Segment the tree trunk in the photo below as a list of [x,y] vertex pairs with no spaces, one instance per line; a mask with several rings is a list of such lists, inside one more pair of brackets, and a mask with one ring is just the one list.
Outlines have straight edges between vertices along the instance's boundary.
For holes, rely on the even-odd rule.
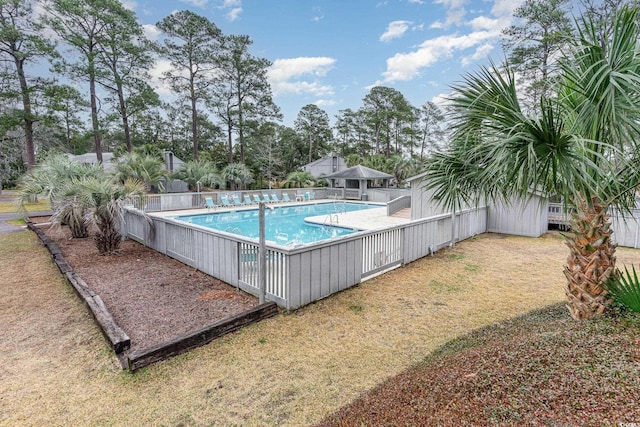
[[119,104],[120,113],[123,125],[124,134],[127,152],[131,153],[132,149],[132,145],[131,141],[130,130],[127,113],[126,103],[125,102],[122,83],[117,82],[117,89]]
[[565,236],[570,252],[564,271],[568,281],[565,291],[568,298],[567,306],[572,317],[577,320],[588,319],[605,312],[612,300],[608,295],[607,282],[611,276],[615,274],[615,252],[616,246],[611,240],[612,231],[607,208],[594,199],[589,204],[583,199],[579,199],[576,204],[577,213],[572,214],[571,226],[574,233]]
[[[194,160],[197,161],[198,159],[198,145],[197,122],[197,114],[195,94],[191,98],[192,128],[193,154]],[[193,95],[193,89],[192,92]]]
[[[243,119],[242,96],[240,87],[238,87],[237,90],[238,125],[238,135],[240,147],[240,163],[245,164],[245,152],[244,137],[243,128],[244,126]],[[240,76],[235,76],[238,82],[240,80]]]
[[199,160],[198,151],[198,145],[197,118],[198,120],[197,111],[197,101],[195,92],[195,88],[193,66],[190,61],[190,77],[189,75],[190,82],[189,91],[190,89],[191,112],[192,125],[191,123],[192,130],[193,156],[195,161]]
[[90,94],[91,115],[96,157],[98,162],[102,163],[103,161],[100,130],[98,118],[98,113],[96,89],[95,74],[95,68],[93,56],[93,52],[89,52],[89,63],[88,67]]
[[93,76],[91,76],[89,81],[90,85],[91,111],[92,127],[94,135],[94,141],[96,157],[97,161],[102,162],[103,161],[101,143],[101,138],[98,120],[97,105],[97,100],[95,86],[95,80]]
[[19,79],[23,105],[23,112],[24,116],[23,121],[25,133],[25,147],[28,170],[31,170],[35,165],[35,149],[33,139],[33,124],[34,122],[31,109],[31,102],[23,66],[23,61],[17,57],[14,57],[16,68]]
[[227,128],[228,148],[229,149],[228,154],[228,164],[234,163],[233,162],[233,153],[232,132],[232,125],[229,121]]

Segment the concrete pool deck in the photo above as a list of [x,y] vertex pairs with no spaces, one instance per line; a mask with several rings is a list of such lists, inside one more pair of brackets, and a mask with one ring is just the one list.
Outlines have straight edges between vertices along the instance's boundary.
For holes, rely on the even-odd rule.
[[[386,206],[380,204],[380,208],[375,208],[350,212],[332,214],[330,215],[326,214],[315,216],[306,217],[305,221],[316,224],[330,225],[361,230],[369,230],[394,226],[409,223],[411,219],[392,216],[387,216],[386,212],[387,210]],[[184,215],[192,215],[238,211],[251,210],[257,209],[257,205],[249,205],[247,206],[225,207],[219,207],[211,210],[204,208],[196,209],[156,212],[149,213],[150,216],[163,217],[170,217]],[[333,203],[337,200],[316,200],[312,202],[296,202],[272,204],[267,206],[271,207],[302,206],[319,203]],[[345,201],[348,203],[361,203],[357,201]]]

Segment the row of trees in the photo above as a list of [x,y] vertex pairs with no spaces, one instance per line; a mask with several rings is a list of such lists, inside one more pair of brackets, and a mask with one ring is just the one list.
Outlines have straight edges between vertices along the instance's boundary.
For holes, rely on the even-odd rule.
[[[147,39],[135,15],[117,0],[0,0],[0,84],[2,88],[0,130],[3,145],[23,152],[28,169],[35,164],[37,154],[55,149],[76,154],[93,150],[101,161],[103,151],[132,151],[133,147],[149,143],[172,152],[186,160],[197,160],[203,155],[219,167],[236,162],[248,165],[255,173],[281,179],[301,166],[331,152],[343,155],[356,154],[364,157],[382,153],[388,158],[395,154],[414,155],[424,159],[431,148],[444,140],[441,124],[444,115],[432,102],[416,109],[398,90],[377,86],[364,98],[362,107],[357,110],[346,109],[340,112],[333,128],[326,112],[312,103],[300,110],[293,127],[278,125],[281,115],[275,103],[266,76],[270,61],[250,54],[251,39],[244,35],[226,35],[211,21],[188,10],[171,14],[155,25],[161,32],[160,43]],[[167,61],[171,65],[162,77],[162,83],[176,95],[172,104],[162,103],[150,82],[149,72],[157,61]],[[4,182],[20,162],[6,150],[1,160]]]

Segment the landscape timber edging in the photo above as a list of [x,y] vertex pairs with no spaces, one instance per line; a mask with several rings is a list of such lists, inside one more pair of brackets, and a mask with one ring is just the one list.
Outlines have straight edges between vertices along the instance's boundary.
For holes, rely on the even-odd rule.
[[55,264],[77,294],[84,302],[87,306],[105,338],[113,350],[117,355],[130,348],[130,339],[123,329],[118,326],[103,302],[99,295],[95,294],[79,276],[75,273],[73,269],[65,260],[59,247],[41,230],[33,224],[33,222],[26,220],[27,227],[37,235],[43,244],[49,251]]
[[117,325],[99,295],[93,292],[83,280],[64,259],[61,249],[38,227],[32,222],[27,219],[26,223],[28,228],[35,233],[50,253],[54,262],[62,274],[71,285],[75,292],[86,304],[99,328],[115,353],[123,369],[128,369],[132,372],[151,364],[178,355],[187,351],[204,345],[222,336],[237,330],[245,326],[276,315],[279,311],[277,304],[270,302],[259,305],[230,318],[221,320],[174,339],[150,348],[133,352],[128,356],[121,353],[130,348],[130,339],[124,330]]
[[230,318],[224,319],[174,339],[150,348],[132,352],[127,358],[126,364],[131,372],[156,362],[161,361],[180,354],[197,347],[207,344],[215,339],[239,329],[243,327],[267,318],[275,316],[278,312],[278,306],[273,302],[268,302],[250,309]]

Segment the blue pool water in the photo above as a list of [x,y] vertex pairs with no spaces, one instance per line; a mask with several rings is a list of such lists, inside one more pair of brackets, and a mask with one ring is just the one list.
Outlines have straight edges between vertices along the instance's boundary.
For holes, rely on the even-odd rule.
[[[304,221],[306,217],[334,214],[381,207],[381,205],[356,203],[335,202],[331,203],[310,204],[273,207],[274,209],[265,209],[265,239],[281,245],[303,244],[345,235],[358,231],[353,229],[336,226],[311,224]],[[253,238],[259,238],[258,209],[253,209],[194,215],[185,215],[174,217],[174,219],[218,230]]]

